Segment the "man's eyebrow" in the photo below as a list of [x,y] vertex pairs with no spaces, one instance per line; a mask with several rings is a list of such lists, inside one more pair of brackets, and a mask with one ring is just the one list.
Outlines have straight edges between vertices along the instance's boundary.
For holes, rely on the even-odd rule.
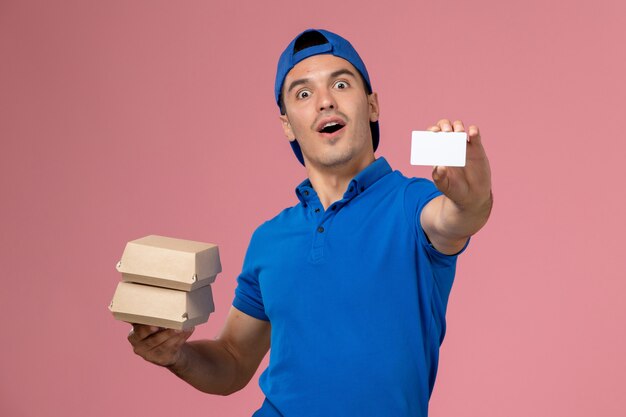
[[288,89],[287,92],[287,93],[291,92],[292,89],[300,85],[301,85],[305,84],[309,82],[309,79],[307,78],[303,78],[294,81],[290,84]]
[[331,73],[330,77],[333,78],[334,78],[338,77],[342,75],[349,75],[353,77],[353,78],[357,78],[355,74],[351,71],[349,69],[343,68],[345,69],[340,69],[332,73]]
[[[346,68],[342,68],[331,73],[329,78],[334,78],[338,77],[342,75],[351,75],[354,79],[358,77],[350,70]],[[306,84],[311,80],[308,78],[304,78],[295,80],[288,86],[287,93],[291,92],[297,86]]]

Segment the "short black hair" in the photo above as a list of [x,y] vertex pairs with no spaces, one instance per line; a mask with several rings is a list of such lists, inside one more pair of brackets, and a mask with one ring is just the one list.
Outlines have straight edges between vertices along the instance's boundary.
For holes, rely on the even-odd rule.
[[[326,37],[322,33],[312,30],[304,33],[296,39],[294,46],[294,54],[310,47],[321,45],[329,43]],[[363,85],[367,95],[371,95],[372,90],[359,70],[357,69],[358,75]],[[282,89],[279,98],[279,106],[281,115],[286,115],[286,109],[283,102]]]

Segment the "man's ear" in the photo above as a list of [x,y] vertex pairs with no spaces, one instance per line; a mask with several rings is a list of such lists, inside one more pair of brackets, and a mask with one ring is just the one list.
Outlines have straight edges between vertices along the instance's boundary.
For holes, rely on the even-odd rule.
[[369,110],[370,118],[370,122],[374,122],[378,121],[379,115],[379,107],[377,93],[374,92],[368,95]]
[[289,122],[288,116],[285,113],[284,115],[280,115],[280,118],[282,125],[283,130],[286,137],[289,141],[291,141],[295,140],[295,136],[293,132],[293,130]]

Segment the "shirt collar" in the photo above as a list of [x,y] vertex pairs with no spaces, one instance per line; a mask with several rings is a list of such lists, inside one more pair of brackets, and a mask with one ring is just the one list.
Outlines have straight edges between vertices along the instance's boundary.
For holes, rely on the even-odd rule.
[[[350,182],[344,195],[344,199],[350,199],[364,191],[384,176],[392,171],[390,166],[384,157],[379,157],[355,176]],[[313,187],[308,177],[296,187],[295,191],[298,198],[305,207],[311,199],[318,196]]]

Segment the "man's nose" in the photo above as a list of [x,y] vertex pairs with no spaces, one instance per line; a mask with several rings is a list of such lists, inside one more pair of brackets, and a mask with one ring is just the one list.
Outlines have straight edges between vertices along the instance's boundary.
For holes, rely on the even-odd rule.
[[318,101],[319,111],[323,111],[337,108],[337,104],[333,95],[331,91],[327,90],[323,90],[318,92]]

